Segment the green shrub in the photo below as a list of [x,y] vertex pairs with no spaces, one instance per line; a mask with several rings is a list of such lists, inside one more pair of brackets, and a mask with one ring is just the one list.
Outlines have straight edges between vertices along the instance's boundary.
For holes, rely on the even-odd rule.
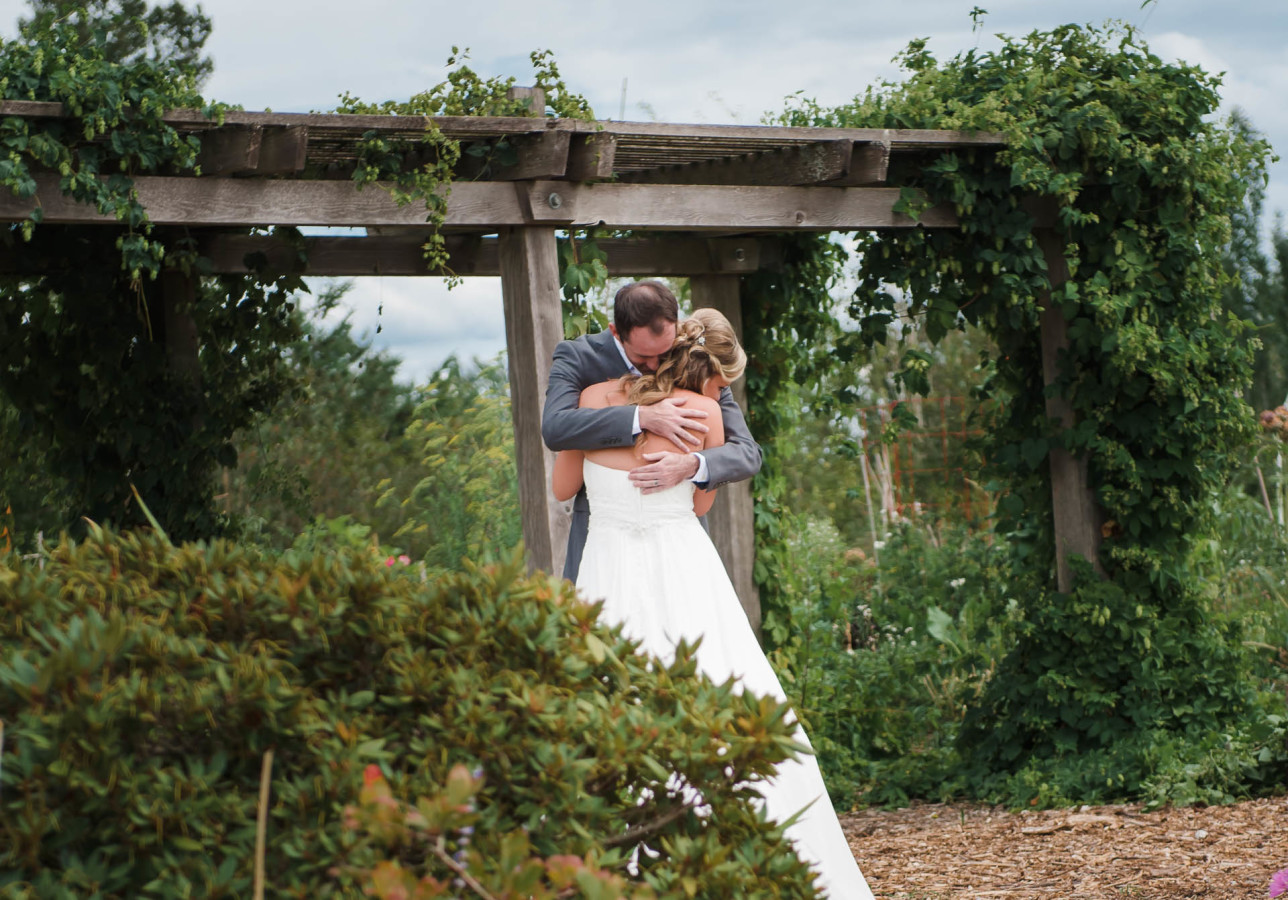
[[[792,637],[775,656],[793,700],[802,708],[833,798],[842,809],[854,802],[904,805],[911,799],[967,798],[1016,806],[1054,806],[1130,799],[1155,804],[1219,803],[1279,791],[1288,780],[1288,711],[1284,705],[1284,670],[1273,665],[1283,639],[1282,539],[1257,527],[1258,539],[1224,537],[1207,550],[1225,577],[1210,576],[1223,604],[1183,665],[1163,665],[1159,644],[1195,632],[1174,619],[1195,614],[1201,598],[1178,598],[1165,617],[1142,604],[1127,604],[1112,583],[1092,581],[1071,596],[1048,595],[1025,611],[1021,598],[1037,592],[1013,571],[1008,547],[984,534],[940,523],[903,522],[884,537],[879,566],[870,558],[852,559],[824,523],[794,521],[787,552],[793,563],[782,590],[791,599]],[[1053,636],[1038,645],[1018,638],[1036,630]],[[1220,501],[1238,511],[1238,489]],[[1239,630],[1252,638],[1246,653],[1235,638]]]
[[93,528],[84,543],[63,542],[40,569],[11,558],[0,570],[0,713],[6,727],[0,782],[0,894],[19,897],[229,897],[249,894],[261,759],[270,748],[274,755],[268,828],[267,883],[273,896],[313,897],[358,894],[363,877],[381,860],[445,880],[453,876],[422,844],[382,842],[345,826],[343,809],[358,799],[364,767],[378,765],[400,803],[451,793],[453,771],[469,771],[476,815],[468,849],[447,843],[448,857],[513,859],[518,834],[532,858],[573,857],[596,869],[622,874],[633,846],[641,838],[661,855],[639,854],[639,874],[630,879],[664,897],[813,897],[808,871],[753,806],[754,784],[793,748],[785,707],[701,678],[687,651],[671,666],[635,655],[634,646],[596,623],[598,607],[579,601],[565,582],[524,575],[519,560],[423,582],[418,570],[364,550],[290,551],[278,556],[224,542],[174,546],[152,533],[112,534]]

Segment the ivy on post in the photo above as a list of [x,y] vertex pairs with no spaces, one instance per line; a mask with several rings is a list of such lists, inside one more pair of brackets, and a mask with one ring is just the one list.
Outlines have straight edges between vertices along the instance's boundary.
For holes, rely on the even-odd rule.
[[[956,209],[961,228],[863,235],[848,347],[890,338],[899,315],[915,317],[931,340],[953,328],[982,327],[998,345],[984,390],[997,406],[985,449],[999,498],[994,530],[1010,544],[1021,628],[1015,647],[999,664],[967,716],[957,744],[978,785],[1040,784],[1073,755],[1112,792],[1137,790],[1149,774],[1152,749],[1187,735],[1221,733],[1254,712],[1240,669],[1243,648],[1234,629],[1221,623],[1191,552],[1212,527],[1211,495],[1255,429],[1255,418],[1239,393],[1250,377],[1248,324],[1222,311],[1222,250],[1249,183],[1263,177],[1267,145],[1216,120],[1218,80],[1194,66],[1160,60],[1130,27],[1065,27],[1003,40],[998,51],[971,50],[941,63],[917,40],[902,55],[906,79],[877,86],[836,110],[801,100],[779,118],[780,124],[849,127],[978,129],[1006,134],[1007,149],[997,154],[965,148],[912,172],[892,158],[889,180]],[[1033,197],[1056,202],[1058,211],[1044,235],[1030,210]],[[904,383],[914,389],[922,360],[908,352]]]

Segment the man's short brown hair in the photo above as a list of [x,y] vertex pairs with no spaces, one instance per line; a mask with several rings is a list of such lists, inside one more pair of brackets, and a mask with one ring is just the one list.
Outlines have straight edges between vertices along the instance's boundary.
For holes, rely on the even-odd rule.
[[619,289],[614,300],[614,323],[619,339],[626,341],[634,329],[645,326],[654,334],[661,334],[667,322],[673,324],[678,321],[678,303],[672,291],[664,284],[658,281],[649,280],[630,283]]

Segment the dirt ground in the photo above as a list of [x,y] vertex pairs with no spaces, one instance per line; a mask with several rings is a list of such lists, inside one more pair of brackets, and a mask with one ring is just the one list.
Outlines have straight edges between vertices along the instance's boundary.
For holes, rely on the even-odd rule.
[[1249,801],[1225,807],[1145,810],[1138,806],[1108,806],[1013,813],[989,807],[929,804],[898,810],[865,810],[843,816],[841,821],[861,867],[876,897],[882,900],[947,900],[951,898],[992,898],[998,900],[1049,900],[1053,898],[1136,898],[1200,898],[1218,900],[1267,897],[1270,878],[1279,869],[1288,868],[1288,797]]

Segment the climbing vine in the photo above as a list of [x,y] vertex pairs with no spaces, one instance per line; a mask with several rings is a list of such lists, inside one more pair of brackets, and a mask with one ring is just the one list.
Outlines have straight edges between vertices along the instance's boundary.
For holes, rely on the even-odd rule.
[[[1247,711],[1236,643],[1208,615],[1204,586],[1188,565],[1190,550],[1209,525],[1209,498],[1232,454],[1250,437],[1254,421],[1239,392],[1247,384],[1252,346],[1244,323],[1221,311],[1221,253],[1251,172],[1263,178],[1266,144],[1216,122],[1218,80],[1195,67],[1158,59],[1131,28],[1066,26],[938,62],[918,40],[901,56],[907,79],[878,86],[835,110],[802,100],[780,115],[781,124],[1001,132],[1007,148],[997,154],[965,149],[946,154],[919,170],[892,171],[892,182],[923,190],[929,201],[950,203],[961,221],[958,229],[896,231],[859,236],[858,283],[848,314],[858,324],[837,339],[840,359],[883,337],[904,308],[932,341],[953,329],[983,327],[999,346],[985,393],[996,401],[988,448],[995,489],[1003,489],[996,528],[1010,540],[1018,571],[1035,589],[1019,592],[1025,615],[1021,641],[1002,663],[973,709],[959,744],[966,759],[984,773],[1042,772],[1049,760],[1076,753],[1093,754],[1084,770],[1126,793],[1148,776],[1150,734],[1198,736],[1228,727]],[[1083,563],[1071,595],[1055,593],[1049,457],[1056,446],[1083,458],[1105,520],[1100,558],[1108,578],[1100,580]],[[1053,389],[1071,403],[1076,424],[1064,429],[1047,416],[1039,339],[1040,298],[1051,286],[1028,199],[1046,200],[1055,211],[1054,231],[1071,276],[1050,298],[1063,315],[1069,339]],[[924,357],[904,354],[904,385],[917,390]],[[773,286],[759,288],[744,302],[753,309],[772,301]],[[789,304],[779,331],[790,335],[800,311]]]
[[[224,107],[206,103],[197,92],[198,69],[182,62],[115,58],[108,27],[41,15],[0,48],[0,99],[62,103],[63,119],[0,118],[0,188],[36,204],[29,218],[0,236],[45,274],[6,279],[0,286],[0,384],[26,437],[25,456],[37,447],[65,494],[59,504],[68,514],[126,525],[143,522],[132,500],[134,487],[176,539],[218,534],[231,524],[214,503],[217,467],[236,465],[231,435],[296,387],[282,351],[299,336],[298,319],[291,316],[294,292],[307,290],[298,275],[258,270],[242,278],[202,278],[203,264],[186,230],[154,227],[133,188],[136,176],[188,171],[199,176],[197,137],[166,122],[166,111],[194,107],[219,123]],[[391,142],[371,133],[361,144],[351,177],[360,187],[382,183],[400,204],[423,203],[429,225],[442,225],[452,178],[481,177],[516,158],[513,141],[503,136],[460,144],[430,125],[421,141]],[[446,81],[403,103],[368,104],[344,95],[339,112],[409,115],[543,116],[528,96],[509,96],[515,79],[481,78],[465,65],[467,55],[455,50]],[[41,178],[56,177],[58,191],[115,219],[120,225],[74,229],[45,224],[37,190]],[[548,50],[530,56],[546,107],[559,116],[590,118],[589,105],[567,89]],[[582,248],[586,264],[571,262],[565,273],[572,303],[605,273],[601,256],[590,243]],[[193,301],[176,303],[160,289],[165,271],[199,277]],[[184,367],[174,364],[175,327],[195,330],[200,359]],[[429,265],[448,265],[443,239],[435,230],[424,247]],[[40,510],[19,510],[15,516],[30,532],[52,524],[34,519]],[[277,232],[305,251],[291,229]]]

